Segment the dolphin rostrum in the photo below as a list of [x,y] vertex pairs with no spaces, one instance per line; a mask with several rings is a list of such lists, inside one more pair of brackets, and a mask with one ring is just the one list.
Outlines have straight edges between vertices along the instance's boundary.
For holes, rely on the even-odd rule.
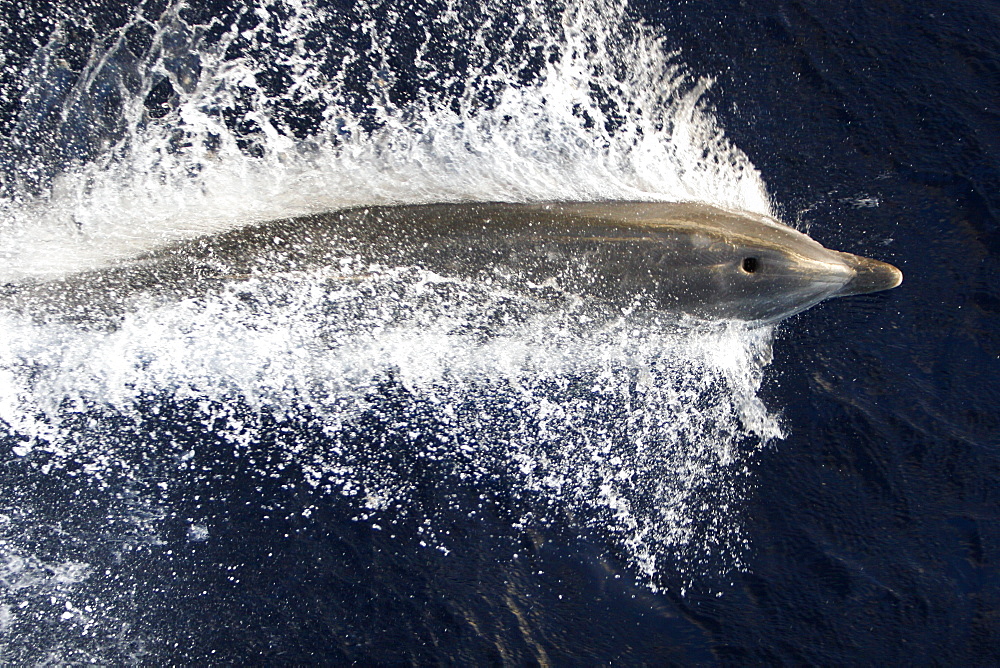
[[123,307],[129,296],[141,293],[195,296],[214,283],[277,272],[293,272],[327,265],[335,267],[346,258],[382,266],[416,266],[442,275],[483,281],[529,291],[544,285],[567,294],[590,297],[625,306],[640,305],[708,320],[733,319],[765,324],[777,322],[829,298],[891,289],[902,283],[901,271],[883,262],[832,250],[765,215],[726,210],[700,203],[613,202],[556,202],[552,203],[470,203],[364,207],[311,216],[270,222],[172,245],[109,268],[85,272],[55,280],[29,282],[8,288],[8,296],[0,302],[25,310],[88,319],[100,294],[104,316]]

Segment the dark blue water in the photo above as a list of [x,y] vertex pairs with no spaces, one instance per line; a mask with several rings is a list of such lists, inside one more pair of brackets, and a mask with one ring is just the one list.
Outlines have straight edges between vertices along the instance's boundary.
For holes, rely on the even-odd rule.
[[[640,572],[626,549],[563,508],[512,491],[515,476],[502,458],[478,462],[474,480],[455,459],[426,457],[429,442],[449,429],[447,418],[390,372],[369,389],[349,435],[338,438],[354,465],[406,483],[408,507],[380,507],[358,522],[359,504],[349,496],[302,484],[305,457],[287,466],[276,452],[320,452],[330,446],[328,425],[303,405],[285,422],[231,400],[255,436],[239,446],[204,427],[197,400],[169,394],[142,398],[139,426],[98,404],[66,413],[70,442],[101,441],[123,461],[94,478],[83,458],[45,467],[50,453],[2,457],[4,570],[0,657],[11,664],[98,662],[117,664],[597,664],[711,665],[806,664],[994,665],[1000,662],[1000,8],[994,3],[815,3],[765,2],[634,3],[631,20],[652,25],[692,74],[715,78],[706,98],[726,135],[757,167],[779,213],[827,246],[888,261],[901,268],[906,282],[895,291],[828,302],[780,325],[760,394],[787,434],[758,448],[751,435],[736,443],[747,471],[724,471],[745,542],[663,554],[651,578]],[[3,191],[25,198],[49,188],[53,175],[79,162],[102,159],[108,140],[124,134],[120,100],[96,98],[73,103],[106,107],[74,112],[107,121],[97,129],[66,123],[68,103],[54,92],[51,109],[26,109],[23,71],[50,37],[56,13],[2,3],[4,60],[0,123],[5,142]],[[81,10],[93,23],[66,38],[63,73],[79,71],[101,29],[122,25],[128,13],[94,3]],[[281,111],[287,132],[308,138],[323,109],[295,97]],[[419,74],[401,54],[386,95],[397,106],[419,97]],[[520,425],[496,408],[478,433],[463,432],[471,447]],[[141,100],[150,114],[167,113],[177,94],[161,84]],[[78,591],[53,564],[87,563],[90,575]],[[369,88],[357,82],[356,116],[376,128]],[[60,624],[63,607],[71,615],[105,615],[113,624]],[[220,32],[239,8],[220,6],[206,11]],[[254,129],[234,127],[242,150],[254,153]],[[1,425],[6,450],[26,442],[13,426]],[[698,492],[711,508],[727,502],[709,486]],[[489,106],[490,87],[479,81],[476,98]],[[277,92],[284,84],[278,66],[268,80]],[[197,68],[178,53],[174,69]],[[32,568],[10,566],[28,554]],[[692,531],[713,534],[708,521]]]
[[[772,392],[793,427],[789,439],[760,458],[757,493],[750,510],[757,549],[738,600],[712,606],[708,618],[719,621],[720,658],[733,661],[836,663],[840,662],[994,664],[998,645],[997,511],[998,379],[1000,360],[997,343],[998,235],[998,41],[996,7],[989,4],[886,6],[773,3],[750,11],[733,7],[708,43],[726,43],[725,49],[707,54],[709,61],[731,63],[722,86],[735,110],[725,125],[752,156],[778,200],[792,204],[821,195],[820,215],[860,221],[863,236],[832,227],[813,233],[824,242],[871,253],[881,245],[906,274],[906,288],[888,296],[831,304],[790,323],[776,352]],[[882,202],[876,209],[852,208],[842,196],[859,191],[874,193]],[[693,34],[710,31],[701,18],[691,25]]]
[[[906,286],[892,294],[828,304],[787,323],[770,377],[770,403],[781,406],[792,430],[788,438],[756,461],[756,491],[747,509],[756,549],[733,595],[718,601],[682,601],[679,608],[705,628],[717,660],[736,663],[891,663],[992,664],[998,659],[997,526],[1000,350],[998,344],[1000,133],[998,129],[998,14],[992,3],[943,4],[781,3],[717,3],[682,21],[685,48],[719,74],[718,101],[727,131],[749,153],[777,200],[793,211],[800,202],[819,203],[810,213],[831,223],[812,232],[821,242],[893,260],[906,274]],[[879,197],[879,207],[859,208],[847,200],[860,191]]]

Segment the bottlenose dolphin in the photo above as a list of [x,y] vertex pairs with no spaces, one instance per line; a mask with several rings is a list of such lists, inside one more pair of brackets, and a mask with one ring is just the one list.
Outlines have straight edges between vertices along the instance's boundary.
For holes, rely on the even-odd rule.
[[346,259],[388,267],[416,266],[445,276],[484,281],[526,291],[547,289],[628,306],[641,305],[707,320],[732,319],[764,324],[779,321],[829,298],[886,290],[901,284],[902,272],[887,263],[825,248],[809,237],[765,215],[722,209],[702,203],[611,202],[557,202],[549,203],[479,203],[373,206],[265,223],[169,246],[119,265],[49,281],[38,281],[14,286],[2,303],[30,311],[85,319],[122,310],[131,294],[148,293],[178,297],[196,296],[220,281],[336,265]]

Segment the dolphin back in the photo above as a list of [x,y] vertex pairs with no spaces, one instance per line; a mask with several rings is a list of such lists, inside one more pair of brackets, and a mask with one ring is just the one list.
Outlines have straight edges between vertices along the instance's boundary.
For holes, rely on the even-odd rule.
[[414,266],[446,276],[485,281],[518,290],[531,290],[542,283],[565,293],[603,300],[622,306],[642,305],[708,319],[728,318],[773,321],[799,311],[827,297],[895,286],[902,275],[889,265],[826,249],[807,236],[763,215],[725,210],[699,203],[581,202],[573,203],[471,203],[365,207],[290,219],[276,220],[168,246],[113,267],[78,274],[53,281],[29,282],[9,289],[3,303],[18,309],[55,314],[119,313],[137,293],[171,300],[197,296],[223,283],[259,276],[343,265],[344,260],[383,267]]

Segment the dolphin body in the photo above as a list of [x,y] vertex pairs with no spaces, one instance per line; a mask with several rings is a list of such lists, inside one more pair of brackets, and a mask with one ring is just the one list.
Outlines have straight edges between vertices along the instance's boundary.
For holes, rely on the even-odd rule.
[[700,203],[604,202],[562,202],[554,203],[471,203],[365,207],[261,224],[168,246],[113,267],[46,281],[32,281],[9,287],[0,304],[38,316],[90,320],[119,316],[135,295],[146,294],[175,298],[197,297],[223,282],[282,272],[293,272],[350,261],[381,266],[415,266],[445,276],[476,280],[530,292],[546,289],[603,300],[623,307],[641,305],[704,320],[732,319],[764,324],[777,322],[829,298],[891,289],[901,283],[902,273],[890,264],[830,249],[765,215],[726,210]]

